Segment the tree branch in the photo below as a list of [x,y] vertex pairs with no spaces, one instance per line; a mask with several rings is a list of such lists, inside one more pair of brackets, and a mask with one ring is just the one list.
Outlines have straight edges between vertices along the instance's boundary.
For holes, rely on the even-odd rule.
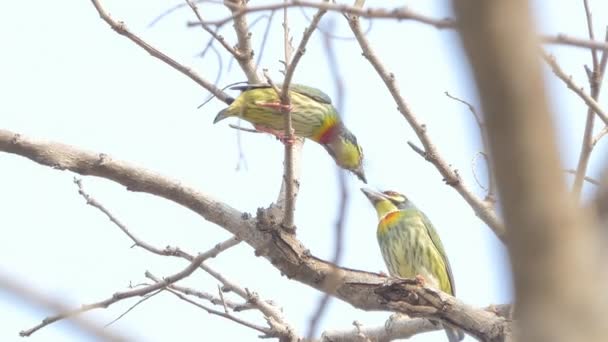
[[[239,11],[241,8],[245,7],[245,1],[241,0],[225,0],[224,3],[230,10],[233,14],[234,18],[234,22],[233,24],[238,41],[236,49],[241,58],[236,58],[236,59],[247,78],[249,83],[254,83],[252,84],[260,83],[260,79],[257,74],[253,58],[254,54],[251,44],[251,33],[248,28],[247,20],[245,16],[234,16],[234,13]],[[201,24],[210,25],[209,22],[205,22],[201,21]]]
[[[485,115],[493,163],[499,190],[500,200],[509,234],[508,248],[514,277],[518,324],[516,328],[519,341],[605,341],[607,332],[605,321],[607,304],[603,272],[598,272],[603,266],[596,226],[590,216],[580,210],[567,190],[558,154],[555,131],[545,93],[544,82],[538,57],[538,46],[528,2],[521,0],[502,2],[498,1],[453,0],[453,4],[461,25],[460,32],[463,44],[472,68]],[[586,279],[583,292],[580,279]],[[566,269],[569,276],[563,277]]]
[[476,196],[469,188],[465,186],[457,172],[451,168],[449,164],[443,159],[432,142],[426,131],[426,126],[420,122],[401,95],[395,80],[394,74],[387,71],[379,58],[372,49],[367,39],[361,30],[359,21],[356,16],[347,18],[352,31],[363,51],[363,55],[368,59],[388,89],[397,104],[398,109],[417,135],[424,147],[424,156],[426,160],[433,164],[442,176],[445,182],[456,190],[472,208],[477,216],[487,224],[501,241],[506,242],[505,231],[504,227],[490,204],[485,202]]
[[566,74],[561,68],[555,59],[555,57],[543,51],[542,50],[542,55],[543,59],[547,62],[556,76],[562,80],[567,86],[570,89],[582,99],[588,107],[592,109],[603,122],[608,126],[608,115],[599,105],[594,99],[585,92],[583,88],[574,83],[572,77]]
[[124,22],[120,21],[114,21],[102,7],[98,0],[91,0],[94,6],[102,19],[115,31],[119,34],[126,37],[145,50],[152,56],[159,59],[188,77],[201,86],[206,89],[222,101],[229,104],[231,97],[218,88],[213,84],[200,76],[190,68],[183,65],[173,59],[152,46],[139,37],[128,30]]
[[[144,192],[164,198],[190,209],[209,221],[217,224],[244,241],[256,250],[256,254],[264,257],[286,276],[325,292],[322,281],[335,271],[336,266],[310,255],[308,249],[299,242],[294,235],[283,231],[271,211],[259,210],[255,218],[214,199],[210,196],[150,171],[133,166],[125,162],[112,160],[109,156],[85,151],[59,143],[36,141],[0,128],[0,151],[20,155],[40,164],[61,170],[68,170],[84,175],[92,175],[112,180],[125,186],[132,191]],[[386,278],[377,274],[339,267],[342,277],[331,294],[358,308],[366,310],[399,311],[411,316],[431,318],[445,321],[466,331],[470,334],[486,341],[498,341],[510,334],[510,322],[490,311],[473,308],[448,295],[426,287],[420,287],[416,280]]]

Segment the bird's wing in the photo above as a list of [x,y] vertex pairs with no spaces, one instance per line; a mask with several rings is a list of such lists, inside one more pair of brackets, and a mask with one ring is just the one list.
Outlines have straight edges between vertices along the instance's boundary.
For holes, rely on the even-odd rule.
[[446,254],[445,250],[437,233],[434,227],[428,218],[423,212],[419,211],[423,222],[426,228],[426,230],[432,241],[435,247],[440,253],[445,265],[452,291],[452,295],[455,295],[455,284],[450,264]]
[[[290,86],[290,90],[300,94],[308,97],[318,102],[326,104],[331,104],[331,98],[326,94],[319,89],[299,84],[293,84],[293,82]],[[230,89],[235,90],[245,91],[253,89],[268,88],[271,86],[268,84],[245,84],[231,87]],[[282,83],[275,84],[279,89],[282,88]]]
[[322,103],[327,104],[331,104],[331,98],[326,94],[320,90],[316,88],[311,87],[299,84],[291,84],[290,89],[293,91],[311,98],[316,101]]

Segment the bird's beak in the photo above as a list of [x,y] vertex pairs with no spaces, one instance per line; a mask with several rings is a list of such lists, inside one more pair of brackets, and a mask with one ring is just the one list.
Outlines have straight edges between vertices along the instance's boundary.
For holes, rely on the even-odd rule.
[[382,193],[369,188],[361,188],[361,190],[366,196],[372,204],[374,204],[380,201],[385,200],[387,199],[385,195]]
[[359,169],[353,170],[353,172],[360,180],[366,184],[367,184],[366,176],[365,175],[362,167],[357,168]]
[[214,124],[230,116],[228,113],[228,108],[226,108],[218,113],[213,122]]

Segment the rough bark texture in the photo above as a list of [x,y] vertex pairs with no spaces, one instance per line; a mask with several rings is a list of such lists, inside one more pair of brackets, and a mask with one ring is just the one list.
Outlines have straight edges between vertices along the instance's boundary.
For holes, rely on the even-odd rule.
[[280,208],[260,209],[255,216],[237,210],[207,195],[160,175],[124,162],[111,159],[108,155],[83,151],[65,144],[36,141],[0,128],[0,151],[21,155],[38,163],[57,169],[106,178],[126,186],[129,190],[147,193],[168,199],[197,213],[205,219],[222,227],[253,247],[257,255],[266,258],[284,275],[341,299],[362,310],[398,311],[413,316],[439,319],[450,323],[485,341],[503,341],[510,333],[510,321],[489,310],[473,308],[448,295],[419,285],[416,280],[399,280],[372,273],[339,267],[340,279],[337,285],[328,290],[323,286],[325,278],[335,272],[335,265],[315,257],[297,240],[296,236],[280,228]]

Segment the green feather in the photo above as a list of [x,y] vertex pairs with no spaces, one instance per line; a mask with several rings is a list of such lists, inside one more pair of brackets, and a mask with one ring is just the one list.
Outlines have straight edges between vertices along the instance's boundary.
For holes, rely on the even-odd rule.
[[[306,96],[312,99],[321,103],[327,104],[331,104],[331,98],[326,94],[320,90],[316,88],[300,84],[291,83],[290,90]],[[269,88],[272,87],[268,84],[246,84],[232,87],[229,89],[245,91],[253,89]],[[282,89],[282,82],[275,85],[280,89]]]

